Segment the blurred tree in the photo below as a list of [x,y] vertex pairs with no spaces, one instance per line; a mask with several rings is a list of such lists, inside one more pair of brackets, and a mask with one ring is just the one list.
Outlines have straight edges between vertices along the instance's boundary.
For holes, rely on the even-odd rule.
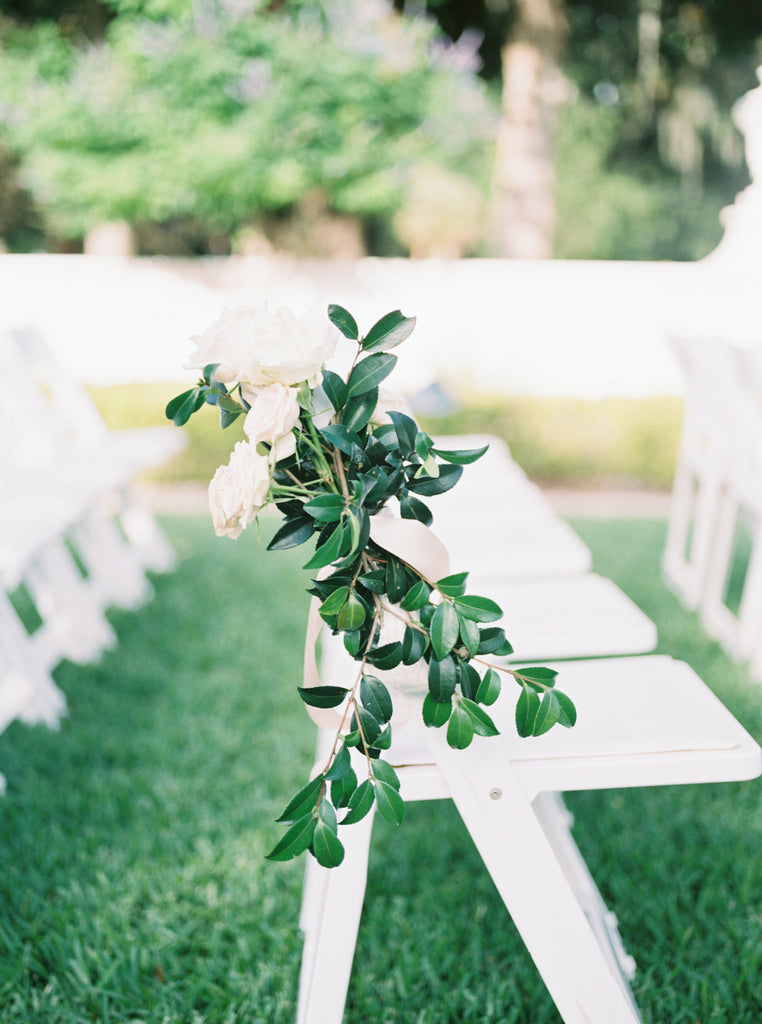
[[56,22],[62,32],[69,35],[81,34],[91,39],[102,38],[112,17],[112,13],[104,0],[3,0],[2,14],[23,23],[33,23],[40,20],[50,20]]
[[1,134],[21,158],[24,177],[55,234],[77,238],[99,222],[118,219],[135,225],[173,223],[195,250],[205,251],[210,237],[222,252],[229,236],[269,213],[283,217],[294,211],[324,210],[367,218],[388,217],[403,202],[409,169],[424,157],[486,181],[493,126],[485,86],[453,61],[432,25],[400,19],[384,4],[329,2],[272,11],[245,0],[194,3],[187,0],[111,0],[115,15],[103,42],[74,45],[51,20],[5,31],[0,86],[10,113]]
[[[577,252],[566,229],[574,216],[584,221],[589,203],[601,214],[600,192],[603,187],[621,214],[622,238],[625,225],[643,217],[649,189],[653,197],[653,222],[661,217],[671,189],[674,193],[672,213],[688,220],[665,237],[650,236],[659,253],[687,259],[710,249],[720,238],[716,214],[747,182],[740,139],[729,117],[733,102],[756,84],[754,69],[762,60],[762,4],[757,0],[512,0],[394,0],[399,10],[427,12],[454,40],[472,29],[482,33],[483,76],[503,81],[503,116],[493,182],[493,223],[499,236],[494,251],[508,255],[548,253],[553,222],[554,166],[561,179],[555,195],[572,205],[563,210],[554,248],[556,254],[590,256],[589,246]],[[567,126],[562,142],[580,158],[580,145],[572,144],[568,129],[576,125],[582,133],[579,142],[604,146],[595,159],[581,161],[589,173],[597,165],[600,175],[575,191],[567,178],[584,176],[565,164],[554,137],[560,91],[557,74],[560,67],[578,94],[590,101],[590,110],[578,117],[570,105],[560,112]],[[593,253],[610,252],[610,236],[602,228],[596,242],[590,237]],[[641,259],[649,255],[648,227],[635,246]],[[618,176],[617,188],[606,188],[602,179],[609,173]],[[691,218],[702,224],[694,241],[689,240]],[[597,110],[602,131],[589,131]],[[614,114],[616,125],[612,138],[607,127]]]
[[491,249],[497,256],[534,259],[552,257],[555,232],[555,160],[554,141],[558,107],[568,97],[560,67],[565,48],[568,28],[563,0],[516,0],[515,17],[502,50],[502,109],[492,181],[491,214]]

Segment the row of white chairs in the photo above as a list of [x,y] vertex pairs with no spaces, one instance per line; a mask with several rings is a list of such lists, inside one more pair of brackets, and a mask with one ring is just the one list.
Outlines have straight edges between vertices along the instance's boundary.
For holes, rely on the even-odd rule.
[[[751,779],[762,773],[761,748],[686,664],[652,652],[658,639],[654,625],[616,586],[591,572],[590,553],[577,536],[555,517],[546,500],[513,463],[506,447],[493,438],[490,452],[456,490],[432,503],[436,531],[450,550],[452,571],[474,567],[469,590],[494,597],[503,607],[505,628],[515,648],[512,663],[550,661],[559,672],[559,684],[578,707],[578,723],[569,731],[558,726],[539,738],[521,739],[512,719],[516,695],[508,682],[491,712],[501,730],[500,738],[476,738],[467,751],[451,751],[441,731],[419,725],[425,685],[396,699],[408,704],[409,718],[395,727],[392,746],[385,756],[396,769],[405,799],[453,799],[565,1024],[643,1024],[629,985],[636,969],[619,936],[616,917],[608,910],[571,834],[572,821],[560,794],[571,790]],[[346,854],[340,867],[326,870],[308,858],[300,919],[304,937],[297,1024],[341,1024],[365,894],[373,814],[342,831]],[[340,640],[323,633],[322,682],[342,685],[355,676]],[[316,769],[323,768],[333,735],[320,728]],[[447,447],[476,447],[481,438],[447,440]]]
[[743,348],[718,339],[687,339],[674,337],[670,341],[685,375],[685,410],[663,560],[665,577],[687,607],[697,611],[707,633],[719,641],[733,658],[748,663],[752,676],[762,681],[762,348]]
[[117,640],[105,613],[109,607],[136,608],[152,596],[148,571],[166,572],[174,567],[175,555],[153,516],[133,497],[131,485],[139,471],[163,463],[184,444],[182,433],[171,428],[109,432],[85,387],[67,375],[35,328],[0,333],[0,365],[4,382],[0,401],[0,732],[14,719],[56,727],[67,704],[52,675],[63,658],[80,663],[94,661]]

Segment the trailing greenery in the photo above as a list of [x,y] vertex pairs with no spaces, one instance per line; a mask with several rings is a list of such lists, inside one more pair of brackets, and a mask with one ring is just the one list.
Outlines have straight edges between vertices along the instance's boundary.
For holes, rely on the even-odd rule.
[[[421,425],[432,434],[492,433],[508,442],[513,456],[531,477],[548,484],[567,486],[629,485],[668,490],[673,478],[683,411],[682,399],[669,396],[638,399],[613,398],[594,400],[524,396],[471,396],[454,413],[439,417],[421,416]],[[146,480],[155,483],[208,482],[218,465],[228,457],[231,435],[222,435],[211,417],[195,417],[183,427],[189,441],[185,450],[168,464],[145,475]],[[92,388],[93,397],[111,429],[159,425],[164,422],[162,411],[178,385],[155,383]],[[243,436],[238,424],[228,428],[236,440]]]
[[[475,735],[493,737],[499,733],[486,708],[498,699],[505,674],[521,687],[514,720],[522,737],[540,736],[558,724],[569,729],[576,723],[575,704],[556,685],[557,671],[544,666],[510,667],[499,661],[514,650],[500,624],[502,609],[490,598],[467,593],[468,571],[449,575],[446,552],[428,529],[434,518],[425,500],[453,489],[466,467],[484,455],[488,447],[453,451],[439,446],[410,416],[383,405],[378,390],[398,362],[392,351],[411,335],[416,320],[393,310],[362,335],[351,312],[331,304],[327,316],[336,329],[327,337],[312,319],[242,307],[226,311],[198,340],[193,365],[203,365],[200,380],[168,402],[165,415],[180,427],[206,405],[216,407],[223,430],[243,416],[248,442],[236,442],[228,464],[217,469],[210,485],[210,504],[217,534],[236,539],[268,502],[284,517],[267,549],[287,550],[315,541],[304,567],[311,572],[312,607],[356,664],[340,685],[306,677],[298,695],[311,709],[336,710],[334,741],[320,768],[287,804],[279,819],[289,828],[268,857],[286,861],[308,850],[325,867],[337,867],[345,855],[338,828],[360,822],[375,805],[386,820],[399,825],[405,809],[396,772],[383,754],[392,744],[393,695],[381,677],[387,672],[419,667],[424,725],[446,729],[447,744],[456,749],[468,748]],[[351,343],[353,357],[345,377],[324,368],[340,334]]]
[[[154,602],[137,613],[112,615],[121,643],[95,667],[61,666],[55,674],[71,708],[58,733],[14,723],[0,737],[0,765],[9,782],[0,804],[0,838],[5,858],[0,880],[0,1002],[3,1024],[135,1024],[292,1023],[301,948],[297,925],[302,873],[300,864],[268,865],[262,855],[275,840],[282,790],[294,786],[314,757],[314,728],[292,694],[302,669],[300,643],[308,605],[297,551],[272,557],[250,532],[234,545],[214,537],[206,517],[167,522],[182,562],[175,574],[157,579]],[[571,793],[577,840],[639,966],[633,988],[646,1024],[756,1024],[761,1017],[759,919],[762,914],[762,789],[759,782]],[[348,1003],[349,1019],[377,1019],[397,1023],[559,1024],[559,1018],[454,808],[446,801],[410,803],[403,831],[376,819],[367,895]],[[659,580],[664,524],[631,520],[574,522],[594,554],[596,569],[613,577],[658,623],[661,650],[689,661],[752,733],[762,741],[762,708],[758,687],[711,642]]]

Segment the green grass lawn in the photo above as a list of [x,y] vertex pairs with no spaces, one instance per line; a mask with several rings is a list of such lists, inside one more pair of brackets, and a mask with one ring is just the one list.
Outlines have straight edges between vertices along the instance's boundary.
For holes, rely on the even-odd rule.
[[[273,820],[310,768],[314,731],[293,689],[300,680],[302,636],[307,604],[299,551],[267,554],[252,528],[236,543],[214,538],[207,518],[188,517],[167,523],[183,562],[177,572],[156,581],[156,599],[139,613],[112,615],[121,643],[95,667],[64,665],[55,673],[71,709],[58,734],[16,723],[0,736],[0,766],[9,782],[0,806],[0,1023],[5,1024],[239,1024],[293,1022],[300,951],[297,924],[303,863],[272,864],[263,857],[283,831]],[[571,794],[578,842],[640,968],[633,988],[647,1024],[757,1024],[762,1017],[762,782]],[[348,1020],[378,1024],[558,1024],[559,1018],[451,804],[412,804],[400,829],[377,821],[366,905],[348,1003]],[[646,520],[574,522],[593,550],[597,568],[620,583],[660,625],[661,649],[689,661],[757,738],[762,738],[762,692],[708,640],[659,580],[664,524]]]

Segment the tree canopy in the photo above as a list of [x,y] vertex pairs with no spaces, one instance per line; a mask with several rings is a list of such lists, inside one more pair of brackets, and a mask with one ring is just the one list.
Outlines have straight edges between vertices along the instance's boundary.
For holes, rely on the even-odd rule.
[[[16,247],[82,236],[99,221],[119,219],[135,224],[189,223],[199,238],[229,237],[267,218],[287,218],[304,203],[358,219],[374,234],[371,251],[485,252],[483,213],[491,183],[505,52],[518,23],[540,0],[297,0],[5,0],[0,23],[0,234]],[[557,60],[567,84],[563,103],[556,98],[558,130],[547,156],[555,165],[556,256],[615,258],[696,258],[720,240],[718,213],[748,181],[741,138],[731,119],[732,103],[756,84],[755,67],[762,62],[762,6],[755,0],[555,0],[566,20],[565,49]]]

